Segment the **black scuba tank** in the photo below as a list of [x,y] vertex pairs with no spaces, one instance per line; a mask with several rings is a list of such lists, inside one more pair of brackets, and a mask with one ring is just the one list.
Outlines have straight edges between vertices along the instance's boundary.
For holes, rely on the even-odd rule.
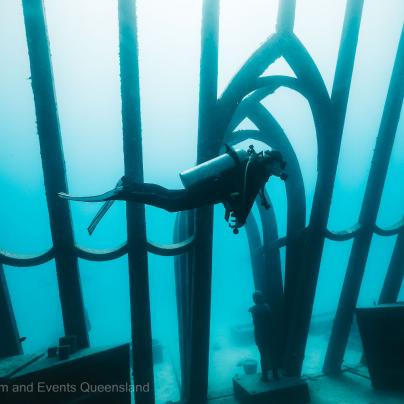
[[203,188],[220,180],[233,172],[237,167],[245,165],[249,158],[248,152],[242,149],[235,149],[228,147],[228,151],[225,153],[217,157],[179,173],[183,186],[187,189]]

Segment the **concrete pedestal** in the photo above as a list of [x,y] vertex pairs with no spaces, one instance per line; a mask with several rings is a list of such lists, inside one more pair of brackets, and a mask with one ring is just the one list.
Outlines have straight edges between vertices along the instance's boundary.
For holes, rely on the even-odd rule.
[[243,404],[304,404],[310,402],[310,397],[307,383],[299,378],[282,378],[278,381],[262,382],[260,374],[236,376],[233,379],[234,394],[238,401]]

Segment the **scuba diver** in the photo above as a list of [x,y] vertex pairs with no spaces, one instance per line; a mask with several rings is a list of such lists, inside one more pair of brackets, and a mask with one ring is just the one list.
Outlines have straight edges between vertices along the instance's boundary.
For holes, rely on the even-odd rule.
[[287,175],[284,171],[286,164],[280,152],[267,150],[257,153],[252,145],[247,150],[235,149],[225,144],[227,152],[181,173],[180,177],[185,189],[168,189],[156,184],[144,183],[137,183],[124,176],[118,182],[115,188],[103,194],[97,196],[81,197],[72,196],[64,193],[58,193],[60,197],[74,201],[93,202],[105,202],[96,215],[88,228],[90,236],[102,218],[116,200],[132,201],[158,207],[173,212],[188,210],[211,204],[223,203],[225,210],[225,219],[236,235],[244,224],[258,194],[263,205],[267,210],[270,206],[264,195],[264,188],[271,175],[277,176],[286,181]]

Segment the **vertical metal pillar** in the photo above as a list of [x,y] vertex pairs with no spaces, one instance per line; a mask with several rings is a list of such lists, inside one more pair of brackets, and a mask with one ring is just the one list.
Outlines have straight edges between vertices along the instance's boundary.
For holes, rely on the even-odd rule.
[[345,12],[344,22],[336,68],[331,97],[332,106],[334,110],[338,136],[342,138],[343,131],[345,120],[352,77],[358,40],[364,0],[348,0]]
[[[192,300],[191,313],[192,322],[191,329],[190,384],[189,403],[197,404],[206,402],[208,387],[209,353],[210,321],[211,297],[213,212],[213,206],[207,206],[196,210],[195,221],[195,258],[193,272]],[[201,40],[200,81],[199,106],[199,117],[197,162],[201,163],[215,156],[217,140],[215,128],[215,121],[217,97],[218,49],[219,0],[204,0],[202,21]]]
[[[192,286],[192,272],[194,257],[194,249],[192,248],[184,254],[174,256],[176,291],[179,341],[181,372],[181,398],[182,402],[187,402],[189,396],[190,360],[191,319],[190,314]],[[194,211],[179,212],[176,219],[174,241],[179,242],[188,238],[194,234]]]
[[[149,385],[149,391],[135,391],[135,399],[137,404],[151,404],[155,403],[152,349],[152,339],[148,268],[145,210],[145,205],[127,201],[126,209],[127,225],[129,276],[133,361],[133,372],[135,385]],[[137,182],[143,182],[143,165],[141,125],[138,48],[137,36],[136,5],[135,0],[119,0],[119,38],[123,136],[125,175]]]
[[279,0],[279,6],[277,22],[276,30],[280,33],[283,32],[293,32],[294,22],[295,18],[296,0]]
[[263,283],[263,275],[265,272],[265,259],[259,228],[253,212],[251,212],[247,218],[245,226],[245,230],[247,235],[247,240],[249,245],[250,257],[251,264],[253,277],[254,288],[260,290],[260,288]]
[[302,368],[309,329],[325,238],[324,236],[329,214],[343,129],[358,38],[363,4],[363,0],[351,0],[347,3],[331,99],[333,111],[333,120],[330,124],[330,134],[327,155],[320,156],[321,165],[318,169],[319,176],[313,201],[312,211],[309,226],[302,241],[306,250],[305,260],[301,273],[297,275],[298,281],[293,282],[295,297],[292,302],[292,308],[289,320],[287,340],[287,346],[285,354],[285,367],[289,375],[299,375]]
[[55,259],[58,283],[65,333],[71,335],[76,335],[79,348],[83,348],[89,345],[85,319],[78,263],[74,248],[74,241],[70,209],[67,201],[58,197],[57,192],[67,192],[67,185],[63,152],[56,100],[45,16],[42,0],[23,0],[22,2],[31,72],[32,87],[34,96],[37,125],[46,193],[52,237],[55,253]]
[[391,79],[378,135],[359,220],[362,229],[354,240],[338,306],[329,342],[323,369],[327,373],[334,373],[340,370],[349,336],[355,309],[366,264],[374,226],[379,208],[389,163],[402,106],[404,91],[404,28],[401,36]]
[[[266,210],[259,201],[257,205],[262,224],[263,232],[264,273],[261,274],[262,277],[261,290],[273,309],[273,310],[277,315],[279,321],[283,315],[283,308],[284,300],[282,276],[280,253],[279,247],[274,244],[278,238],[278,229],[275,214],[273,209]],[[266,197],[269,203],[271,204],[270,196],[265,192]]]
[[394,303],[396,302],[400,291],[403,279],[404,273],[404,230],[401,230],[397,238],[395,245],[386,275],[380,296],[379,300],[379,304]]
[[4,273],[4,268],[0,263],[0,324],[1,328],[0,335],[0,358],[21,354],[22,352],[17,325],[15,319],[11,301]]

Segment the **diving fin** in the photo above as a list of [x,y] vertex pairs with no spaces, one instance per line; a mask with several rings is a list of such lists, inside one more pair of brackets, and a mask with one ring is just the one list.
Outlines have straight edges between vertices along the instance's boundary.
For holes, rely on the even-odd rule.
[[118,182],[115,188],[100,195],[84,197],[74,196],[61,192],[57,195],[62,198],[74,201],[91,202],[104,202],[104,203],[95,216],[91,222],[87,229],[90,236],[94,231],[98,224],[112,206],[116,199],[117,191],[121,190],[123,183],[122,177]]
[[115,201],[113,200],[109,200],[104,203],[91,222],[87,229],[90,236],[93,233],[96,227],[101,220],[111,207]]
[[73,196],[62,192],[58,193],[58,196],[64,199],[66,199],[74,201],[89,202],[101,202],[110,201],[116,194],[116,188],[113,189],[102,194],[94,196],[80,197],[82,196]]

